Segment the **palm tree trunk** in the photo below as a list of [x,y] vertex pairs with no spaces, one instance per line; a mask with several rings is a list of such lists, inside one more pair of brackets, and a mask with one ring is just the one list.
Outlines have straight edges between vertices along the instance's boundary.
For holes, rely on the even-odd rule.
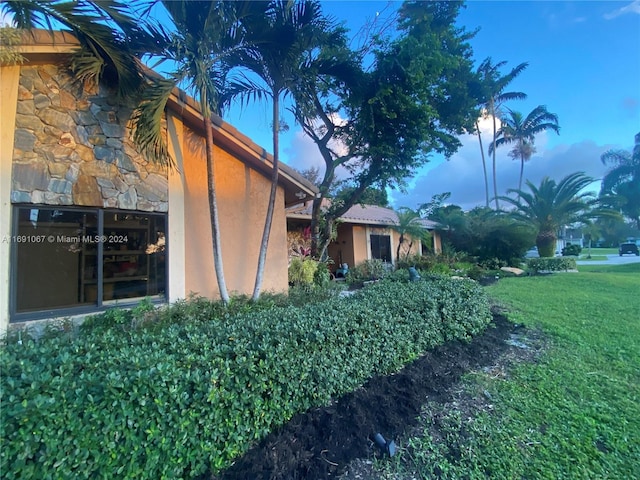
[[396,266],[397,264],[397,263],[400,259],[400,253],[401,247],[404,241],[404,236],[402,233],[400,236],[396,254]]
[[264,274],[264,270],[270,234],[272,223],[277,191],[277,187],[279,172],[279,92],[274,92],[273,99],[273,169],[272,173],[270,195],[262,238],[259,255],[256,277],[252,298],[253,302],[259,300]]
[[[524,143],[521,138],[519,141],[520,155],[521,162],[518,188],[519,192],[522,188],[522,186],[524,167],[525,160],[524,147]],[[518,200],[520,197],[520,195],[518,195]]]
[[224,304],[229,304],[229,295],[227,289],[224,273],[221,245],[218,210],[213,159],[213,149],[214,151],[212,125],[211,118],[205,114],[204,119],[206,146],[207,177],[210,218],[212,237],[214,266],[221,299]]
[[490,108],[493,119],[493,125],[492,164],[494,195],[496,210],[499,210],[498,192],[497,185],[496,159],[496,135],[497,131],[496,124],[496,117],[495,106],[492,99],[490,103]]
[[478,121],[476,121],[476,128],[478,136],[481,153],[482,162],[483,168],[484,181],[485,189],[486,207],[489,208],[489,189],[487,172],[486,167],[486,163],[480,130]]
[[536,239],[536,244],[540,257],[553,257],[555,250],[556,246],[557,238],[555,231],[551,230],[543,230],[538,233]]
[[[522,188],[522,184],[524,168],[525,160],[524,161],[524,156],[521,156],[521,160],[520,173],[519,179],[518,190],[521,190]],[[518,198],[520,198],[520,195],[518,195]]]

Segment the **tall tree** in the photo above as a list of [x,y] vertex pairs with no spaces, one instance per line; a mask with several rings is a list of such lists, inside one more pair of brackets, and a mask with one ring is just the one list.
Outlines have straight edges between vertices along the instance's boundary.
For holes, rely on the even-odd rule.
[[228,303],[229,297],[224,274],[215,175],[212,113],[221,113],[220,93],[224,88],[224,82],[228,68],[223,60],[246,46],[238,21],[245,16],[257,14],[256,9],[263,8],[261,3],[248,1],[228,2],[224,1],[206,2],[194,0],[173,1],[163,0],[163,4],[169,15],[173,26],[167,46],[162,53],[162,59],[171,63],[176,69],[165,78],[152,77],[135,119],[134,139],[146,154],[159,162],[171,162],[166,142],[162,120],[168,100],[174,89],[179,86],[192,94],[199,103],[205,140],[208,194],[214,265],[221,301]]
[[[321,12],[319,3],[311,0],[298,1],[278,0],[267,3],[263,15],[246,17],[245,27],[253,48],[240,51],[236,57],[241,69],[249,70],[249,75],[244,75],[229,87],[229,98],[239,98],[243,99],[269,97],[272,102],[272,116],[273,164],[270,194],[259,255],[254,290],[251,298],[256,301],[260,296],[276,198],[279,169],[280,103],[282,98],[305,72],[305,68],[314,53],[326,39],[325,31],[329,28],[329,24]],[[260,81],[254,81],[250,75],[259,77]]]
[[502,195],[501,199],[514,207],[510,214],[515,219],[526,225],[532,226],[536,231],[536,246],[541,257],[551,257],[554,253],[559,229],[564,226],[577,223],[589,223],[591,219],[606,216],[615,216],[615,212],[601,207],[599,199],[591,192],[583,192],[584,188],[592,183],[593,179],[580,172],[576,172],[565,177],[557,183],[548,177],[544,177],[538,186],[526,181],[529,191],[509,189],[508,193],[517,193],[517,198]]
[[600,158],[604,165],[612,165],[602,180],[601,195],[615,195],[614,203],[618,205],[624,215],[631,219],[635,224],[636,228],[640,231],[640,132],[635,137],[635,144],[631,153],[623,150],[610,150],[604,153]]
[[[361,194],[358,202],[363,205],[371,205],[385,207],[389,207],[389,202],[387,192],[385,189],[380,189],[371,187],[367,187]],[[333,201],[343,202],[349,198],[357,187],[348,184],[338,189],[334,196]]]
[[505,90],[514,79],[528,67],[528,63],[522,63],[515,67],[505,75],[501,75],[500,69],[505,66],[507,62],[503,61],[493,64],[491,58],[487,58],[482,63],[478,69],[478,73],[481,75],[484,95],[484,108],[487,114],[492,117],[493,127],[493,132],[492,143],[490,147],[490,152],[492,152],[492,170],[495,208],[499,210],[499,202],[497,182],[496,159],[497,120],[500,116],[502,106],[506,101],[524,99],[528,96],[522,92],[507,92]]
[[490,97],[489,87],[490,83],[490,78],[487,77],[489,72],[486,66],[486,62],[490,62],[490,58],[484,60],[477,69],[476,74],[478,78],[480,90],[480,117],[477,118],[475,122],[475,131],[478,137],[479,144],[481,155],[485,192],[485,206],[490,207],[490,200],[488,176],[486,165],[485,151],[482,140],[482,133],[480,127],[480,120],[488,117],[487,108],[488,100]]
[[[357,202],[367,187],[397,187],[421,165],[427,161],[428,153],[439,152],[449,156],[460,146],[458,135],[471,130],[477,114],[477,101],[468,91],[473,77],[469,34],[454,25],[460,6],[459,2],[411,2],[403,3],[399,13],[398,36],[392,41],[372,40],[374,46],[366,56],[348,50],[344,32],[322,51],[319,60],[309,67],[313,75],[296,89],[296,117],[305,132],[316,144],[325,164],[323,180],[319,187],[320,195],[314,199],[312,213],[313,249],[315,255],[324,258],[335,221]],[[322,199],[329,196],[337,167],[346,168],[352,175],[356,188],[343,203],[334,203],[324,210]]]
[[515,144],[510,153],[511,158],[520,160],[520,173],[519,177],[518,190],[522,190],[522,182],[525,162],[529,161],[531,157],[536,151],[534,143],[536,134],[550,129],[559,135],[558,115],[548,112],[546,106],[539,105],[525,117],[519,112],[507,109],[508,115],[502,118],[502,125],[498,131],[496,140],[489,148],[490,153],[494,153],[494,149],[504,145]]

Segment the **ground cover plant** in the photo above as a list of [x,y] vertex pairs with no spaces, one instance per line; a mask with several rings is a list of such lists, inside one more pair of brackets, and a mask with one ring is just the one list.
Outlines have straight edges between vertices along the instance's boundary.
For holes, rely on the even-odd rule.
[[[444,408],[428,405],[420,433],[404,440],[399,456],[391,461],[378,462],[374,478],[402,480],[412,478],[484,479],[537,478],[560,479],[637,478],[640,452],[640,351],[637,347],[640,337],[640,304],[638,300],[640,263],[620,266],[579,266],[580,273],[505,279],[487,288],[489,294],[507,308],[507,317],[531,332],[541,330],[549,341],[545,351],[533,361],[505,369],[498,363],[493,367],[477,370],[467,376],[463,394]],[[525,337],[524,344],[517,347],[523,351],[533,343]]]
[[154,320],[155,313],[145,304],[132,313],[115,310],[93,320],[78,333],[62,330],[35,340],[10,336],[0,351],[2,391],[0,470],[5,478],[35,479],[46,478],[190,478],[221,470],[272,429],[311,407],[327,404],[330,399],[356,389],[373,376],[394,372],[435,346],[454,339],[467,340],[484,329],[491,319],[488,298],[474,281],[438,278],[419,282],[380,282],[347,298],[334,298],[298,307],[274,303],[252,309],[247,302],[232,302],[228,310],[199,299],[178,304],[164,319]]

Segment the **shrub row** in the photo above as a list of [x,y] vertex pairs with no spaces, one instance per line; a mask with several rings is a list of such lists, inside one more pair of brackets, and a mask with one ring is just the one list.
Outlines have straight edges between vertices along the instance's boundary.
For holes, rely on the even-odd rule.
[[[357,388],[373,375],[394,372],[432,347],[451,339],[466,339],[484,329],[490,320],[488,301],[482,289],[473,281],[440,278],[417,282],[380,282],[348,298],[337,298],[299,308],[277,306],[236,313],[218,320],[181,322],[159,328],[86,328],[75,338],[62,335],[19,343],[10,340],[0,351],[1,391],[0,469],[5,479],[94,478],[180,479],[223,470],[253,442],[296,413],[326,403],[333,397]],[[197,310],[208,311],[201,304]]]
[[527,260],[527,266],[529,270],[535,273],[542,272],[564,271],[573,270],[577,268],[575,259],[568,257],[543,257],[539,258],[531,258]]

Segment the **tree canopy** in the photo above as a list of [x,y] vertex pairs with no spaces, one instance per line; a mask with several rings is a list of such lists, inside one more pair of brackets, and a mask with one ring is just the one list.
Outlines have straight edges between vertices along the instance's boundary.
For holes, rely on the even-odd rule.
[[[314,253],[322,258],[326,252],[333,222],[357,202],[368,187],[382,188],[398,188],[434,151],[450,157],[460,145],[458,135],[471,130],[476,117],[478,100],[474,95],[475,76],[472,70],[471,50],[468,41],[472,35],[454,25],[461,6],[461,2],[405,2],[399,12],[398,35],[394,40],[373,38],[373,46],[367,55],[349,50],[344,30],[336,29],[333,43],[324,46],[318,60],[309,66],[314,73],[295,90],[295,114],[304,131],[316,143],[325,165],[324,175],[319,187],[320,195],[314,202],[312,217]],[[335,203],[325,211],[321,210],[322,199],[328,197],[336,178],[335,172],[340,166],[351,174],[355,188],[343,202]]]

